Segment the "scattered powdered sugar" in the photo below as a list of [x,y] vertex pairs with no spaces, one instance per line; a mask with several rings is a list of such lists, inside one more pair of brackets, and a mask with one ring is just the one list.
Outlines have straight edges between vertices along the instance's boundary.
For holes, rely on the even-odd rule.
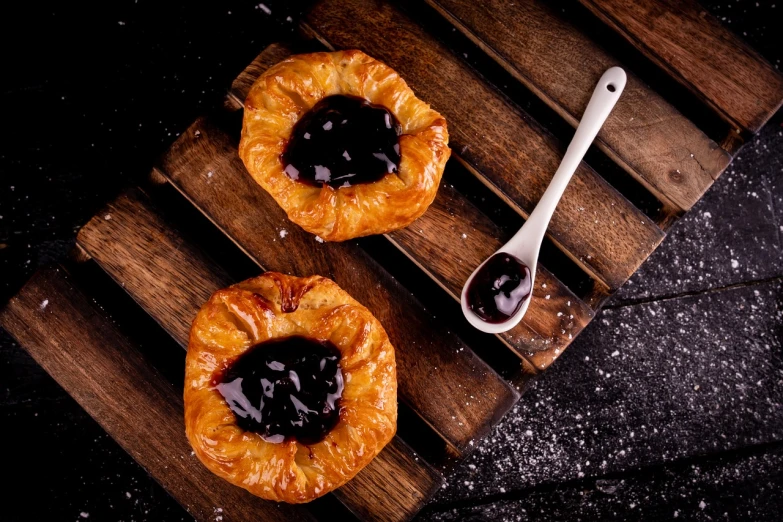
[[281,239],[284,238],[288,235],[288,231],[286,229],[282,229],[279,231],[279,235]]
[[611,495],[616,493],[621,482],[617,480],[596,480],[595,486],[597,490],[605,494]]
[[41,311],[45,310],[47,307],[49,303],[49,301],[48,299],[44,299],[41,303],[39,307]]
[[320,236],[316,235],[315,238],[316,241],[320,243],[324,243],[324,241]]
[[[765,520],[778,518],[762,516],[769,512],[771,493],[777,489],[770,489],[769,476],[776,476],[778,469],[783,463],[783,454],[778,451],[770,455],[752,456],[733,462],[724,460],[703,465],[690,463],[665,465],[663,472],[652,476],[632,472],[623,479],[590,479],[587,475],[571,484],[563,484],[554,489],[546,487],[540,491],[533,489],[523,493],[511,491],[509,496],[472,506],[457,507],[433,505],[421,520],[444,522],[468,520],[492,520],[513,521],[536,520],[548,521],[561,520],[635,520],[660,519],[663,513],[670,513],[672,518],[690,520]],[[743,492],[730,496],[731,500],[719,508],[713,508],[708,498],[704,499],[705,490],[716,493],[720,491]],[[452,481],[453,486],[469,491],[480,491],[481,478]],[[505,494],[509,489],[502,486],[492,488],[492,495]],[[748,488],[747,483],[759,483],[759,488]],[[441,489],[439,495],[446,495],[448,490]]]
[[[584,479],[595,481],[603,476],[676,461],[691,455],[715,452],[747,444],[768,443],[783,399],[783,387],[770,387],[769,372],[783,372],[783,361],[775,355],[782,348],[775,330],[780,318],[776,296],[783,292],[783,283],[775,281],[752,286],[699,295],[687,296],[603,310],[542,378],[532,381],[520,401],[452,474],[449,488],[440,490],[435,503],[463,502],[497,494],[499,486],[512,493],[541,485]],[[644,508],[643,496],[624,497],[626,511],[633,502],[636,510]],[[473,489],[464,487],[465,480],[471,482]],[[602,483],[604,490],[613,487]]]
[[104,217],[104,219],[108,221],[112,219],[112,218],[111,214],[107,213]]
[[724,287],[751,280],[760,280],[778,277],[783,270],[781,212],[783,205],[780,176],[783,171],[783,136],[778,125],[770,125],[761,130],[760,136],[747,145],[701,200],[672,227],[665,240],[614,297],[613,302],[655,298]]
[[270,8],[264,4],[263,3],[259,3],[256,7],[264,12],[269,15],[271,15],[272,12]]

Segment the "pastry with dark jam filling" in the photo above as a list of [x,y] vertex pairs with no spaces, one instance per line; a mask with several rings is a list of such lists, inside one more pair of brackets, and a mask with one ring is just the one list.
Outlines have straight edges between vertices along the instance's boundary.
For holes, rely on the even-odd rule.
[[186,362],[184,402],[186,434],[198,458],[214,473],[264,499],[294,503],[308,502],[342,485],[369,463],[394,436],[397,417],[395,352],[379,320],[332,281],[318,276],[301,278],[270,272],[216,292],[198,313],[192,327]]
[[402,78],[391,68],[358,50],[295,55],[270,68],[256,80],[246,99],[239,153],[249,173],[280,205],[294,223],[328,241],[340,241],[366,235],[386,233],[406,226],[422,215],[435,197],[450,150],[446,120],[417,97]]

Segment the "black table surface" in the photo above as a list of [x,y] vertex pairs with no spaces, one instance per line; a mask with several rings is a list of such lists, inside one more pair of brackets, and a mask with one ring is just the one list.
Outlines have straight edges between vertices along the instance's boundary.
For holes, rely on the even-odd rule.
[[[457,469],[419,520],[582,520],[611,519],[780,520],[783,501],[783,118],[780,112],[741,153],[701,202],[673,228],[667,239],[549,371],[536,381],[514,409]],[[0,143],[0,291],[6,299],[39,266],[62,259],[71,248],[76,230],[103,204],[124,187],[145,177],[154,158],[200,113],[217,103],[232,79],[268,43],[291,35],[301,8],[284,1],[214,3],[125,1],[93,7],[60,2],[19,2],[3,16],[2,139]],[[5,463],[0,520],[187,520],[191,519],[7,334],[0,329],[0,441]],[[779,68],[783,53],[779,23],[782,6],[772,1],[709,0],[707,8]]]

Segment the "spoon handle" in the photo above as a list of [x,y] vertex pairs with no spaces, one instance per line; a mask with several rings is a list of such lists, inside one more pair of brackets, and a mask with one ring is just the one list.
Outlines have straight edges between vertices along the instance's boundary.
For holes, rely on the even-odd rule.
[[[611,67],[600,78],[574,135],[561,162],[548,187],[523,227],[509,243],[525,243],[529,249],[533,245],[540,245],[555,209],[576,169],[619,98],[626,84],[626,73],[619,67]],[[538,258],[538,250],[530,253],[533,260]]]

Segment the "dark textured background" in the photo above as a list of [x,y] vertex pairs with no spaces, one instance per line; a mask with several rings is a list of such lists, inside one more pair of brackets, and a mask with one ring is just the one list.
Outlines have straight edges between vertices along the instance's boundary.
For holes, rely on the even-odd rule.
[[[742,153],[693,211],[677,224],[666,241],[543,378],[535,382],[516,408],[457,470],[422,518],[432,520],[493,519],[592,520],[597,519],[780,520],[783,496],[783,131],[780,113]],[[271,16],[252,3],[225,2],[204,6],[191,2],[158,3],[142,0],[105,3],[99,7],[59,2],[14,3],[2,17],[3,74],[1,95],[3,138],[0,145],[0,291],[4,299],[39,266],[64,257],[79,226],[122,187],[145,177],[153,160],[195,116],[217,102],[233,78],[268,42],[291,35],[299,10],[290,2],[268,0]],[[153,521],[188,519],[188,515],[93,422],[5,333],[0,330],[0,446],[5,466],[0,520],[122,520]],[[783,55],[776,2],[711,0],[705,6],[779,67]]]

